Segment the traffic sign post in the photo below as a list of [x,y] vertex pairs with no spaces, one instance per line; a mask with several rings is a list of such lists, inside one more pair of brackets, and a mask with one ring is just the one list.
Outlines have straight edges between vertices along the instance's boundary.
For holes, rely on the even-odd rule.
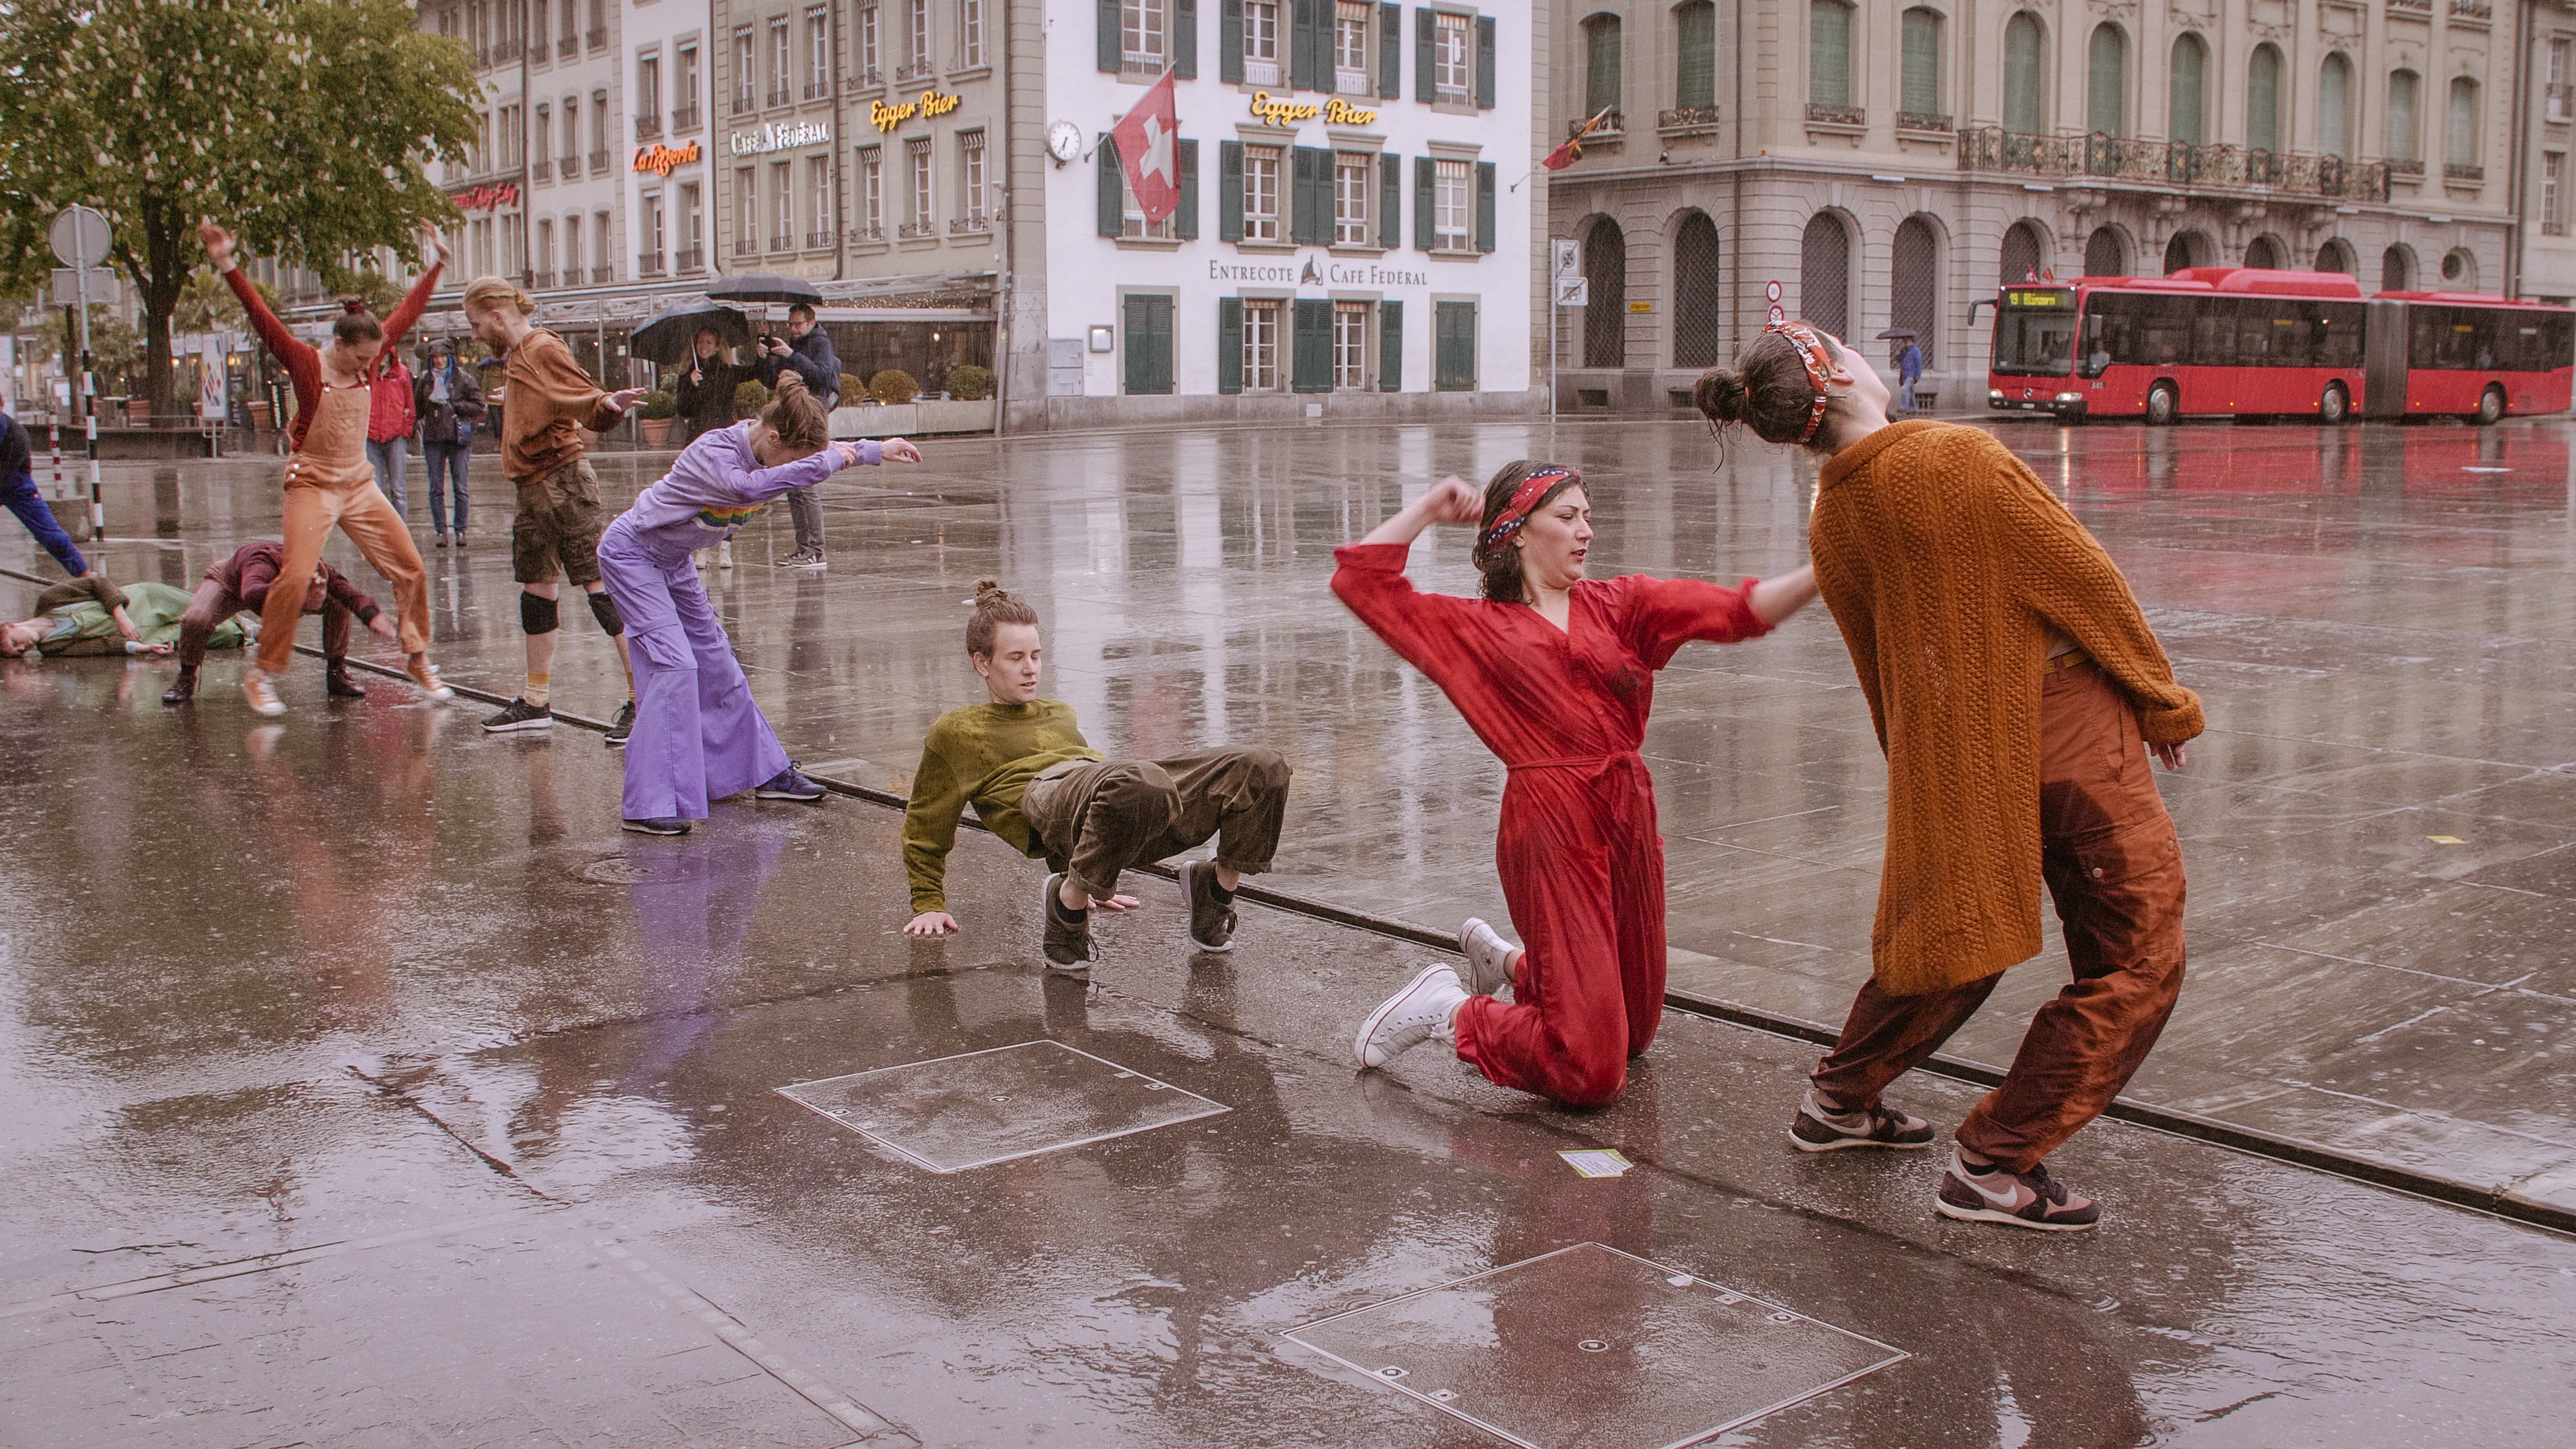
[[[98,455],[97,397],[88,317],[89,291],[110,248],[113,233],[106,218],[94,209],[76,205],[59,212],[49,228],[49,244],[54,254],[68,272],[78,333],[91,514],[91,538],[94,543],[106,538]],[[57,288],[64,274],[57,272]]]
[[1787,319],[1782,303],[1783,291],[1782,284],[1776,279],[1766,283],[1765,293],[1768,304],[1768,325],[1775,327],[1782,325]]

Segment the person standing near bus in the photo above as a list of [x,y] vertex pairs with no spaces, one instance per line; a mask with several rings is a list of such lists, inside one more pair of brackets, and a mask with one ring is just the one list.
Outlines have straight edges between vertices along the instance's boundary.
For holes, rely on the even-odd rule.
[[1695,384],[1694,403],[1716,425],[1823,454],[1809,544],[1823,596],[1842,631],[1889,766],[1888,827],[1870,981],[1861,986],[1836,1046],[1818,1065],[1790,1131],[1801,1150],[1928,1147],[1932,1127],[1882,1101],[1884,1087],[1931,1055],[1990,995],[2001,972],[2040,951],[2039,886],[2046,884],[2062,922],[2074,979],[2037,1014],[2005,1079],[1962,1120],[1934,1207],[1948,1217],[2060,1232],[2093,1227],[2098,1210],[2050,1175],[2043,1158],[2109,1105],[2146,1057],[2176,1003],[2184,971],[2182,855],[2145,757],[2178,769],[2204,722],[2198,697],[2181,686],[2116,565],[2056,496],[1990,433],[1928,420],[1889,423],[1886,386],[1837,341],[1801,322],[1766,328],[1731,369],[1711,368]]

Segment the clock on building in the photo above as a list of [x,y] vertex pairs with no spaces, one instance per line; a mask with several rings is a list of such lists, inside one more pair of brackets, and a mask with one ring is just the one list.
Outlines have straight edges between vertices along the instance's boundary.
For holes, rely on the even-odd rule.
[[1047,134],[1047,151],[1059,165],[1071,162],[1082,152],[1082,137],[1080,128],[1070,121],[1058,120],[1050,125]]

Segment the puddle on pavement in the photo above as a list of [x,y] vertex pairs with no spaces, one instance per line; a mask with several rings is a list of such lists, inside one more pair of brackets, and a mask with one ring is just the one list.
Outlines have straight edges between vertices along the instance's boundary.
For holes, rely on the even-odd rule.
[[779,1092],[931,1172],[947,1173],[1070,1148],[1228,1112],[1221,1104],[1055,1041],[1042,1040],[781,1087]]
[[1700,1442],[1907,1358],[1898,1349],[1655,1262],[1589,1241],[1462,1280],[1312,1322],[1284,1336],[1385,1385],[1528,1449],[1659,1449]]

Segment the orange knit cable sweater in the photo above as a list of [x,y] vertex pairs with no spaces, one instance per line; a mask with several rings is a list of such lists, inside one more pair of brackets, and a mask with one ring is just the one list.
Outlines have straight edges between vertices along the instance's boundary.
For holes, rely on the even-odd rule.
[[2199,699],[2176,683],[2169,663],[2111,557],[2021,460],[1982,429],[1917,419],[1888,426],[1837,453],[1823,468],[1811,524],[1811,553],[1824,598],[1843,634],[1889,765],[1888,829],[1873,946],[1875,977],[1884,990],[1908,996],[1983,979],[2035,955],[2041,946],[2040,723],[2042,672],[2053,632],[2087,652],[2130,695],[2148,742],[2185,742],[2204,729]]

